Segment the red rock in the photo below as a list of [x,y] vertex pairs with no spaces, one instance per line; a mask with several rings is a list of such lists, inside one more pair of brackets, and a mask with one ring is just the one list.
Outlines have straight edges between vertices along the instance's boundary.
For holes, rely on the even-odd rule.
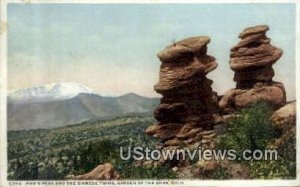
[[183,124],[177,123],[178,124],[172,123],[168,123],[166,124],[162,124],[151,126],[147,129],[146,128],[146,132],[147,134],[160,139],[162,140],[166,140],[171,139],[175,137],[176,137],[176,135],[180,130],[182,128]]
[[215,69],[217,65],[215,58],[206,54],[207,50],[207,45],[210,41],[209,37],[202,36],[204,37],[193,37],[182,40],[167,47],[157,55],[162,63],[160,68],[159,81],[154,87],[156,92],[162,94],[163,97],[160,104],[155,111],[155,117],[160,123],[157,125],[149,127],[145,132],[149,135],[159,138],[165,146],[173,146],[177,147],[187,139],[191,142],[195,142],[196,135],[200,132],[202,128],[212,128],[213,122],[212,116],[215,111],[217,111],[217,97],[211,87],[212,81],[206,78],[206,74]]
[[151,135],[149,136],[153,136],[160,128],[160,126],[158,125],[154,125],[150,126],[145,130],[146,134]]
[[280,130],[280,133],[274,142],[269,145],[268,148],[273,149],[286,149],[287,142],[290,142],[290,140],[295,138],[296,136],[296,118],[297,114],[296,109],[296,101],[289,103],[282,107],[276,111],[275,111],[271,117],[273,127]]
[[231,69],[235,71],[239,71],[254,68],[269,66],[275,63],[282,55],[282,50],[272,46],[268,44],[263,44],[255,48],[241,48],[237,51],[231,53],[230,65]]
[[270,43],[270,39],[266,37],[265,33],[259,33],[257,34],[251,35],[245,38],[239,42],[236,46],[231,49],[232,52],[234,52],[238,50],[239,48],[246,47],[253,47],[257,46],[261,44],[268,44]]
[[194,135],[201,131],[203,129],[198,127],[197,126],[195,123],[186,123],[177,134],[176,137],[180,139],[190,138]]
[[[202,49],[210,42],[210,38],[206,36],[199,36],[197,37],[193,37],[187,38],[178,42],[175,43],[178,45],[180,45],[185,46],[193,50],[194,53],[196,53]],[[206,50],[205,53],[202,55],[205,55],[206,54]]]
[[162,51],[157,54],[158,58],[164,63],[179,63],[189,61],[191,61],[195,54],[196,53],[201,52],[205,54],[207,50],[202,51],[203,47],[205,50],[206,45],[210,42],[210,38],[205,36],[200,36],[198,37],[192,37],[182,40],[171,45]]
[[167,146],[177,146],[181,144],[181,142],[180,141],[176,139],[171,139],[173,140],[169,140],[163,143]]
[[112,165],[110,163],[106,163],[102,165],[99,165],[90,172],[83,175],[79,175],[74,177],[75,180],[112,180],[119,179],[120,177],[118,173],[114,170]]
[[181,45],[177,45],[173,44],[175,45],[170,46],[164,50],[159,53],[157,55],[162,62],[167,63],[173,63],[177,61],[179,63],[184,62],[190,60],[192,60],[194,55],[192,49],[189,48]]
[[264,101],[272,105],[273,106],[278,107],[283,106],[286,101],[285,92],[282,88],[275,85],[271,85],[267,86],[263,86],[259,88],[255,88],[248,90],[243,93],[237,94],[234,99],[234,103],[237,108],[242,108],[247,106],[252,103],[254,103],[260,101]]
[[213,130],[207,130],[202,132],[201,133],[201,134],[206,136],[207,135],[211,135],[215,133],[215,131]]
[[187,124],[193,125],[191,126],[201,127],[206,126],[210,124],[212,124],[213,121],[212,116],[214,114],[210,113],[205,113],[207,114],[196,114],[190,115],[184,120],[188,123]]
[[218,104],[220,109],[224,112],[229,113],[231,113],[235,111],[235,107],[233,102],[236,95],[238,91],[239,90],[233,89],[229,89],[231,90],[226,91],[223,96],[220,100]]
[[238,45],[231,49],[230,60],[230,68],[235,72],[234,76],[234,80],[236,83],[236,89],[231,89],[225,93],[218,103],[221,110],[225,113],[231,113],[252,103],[260,101],[264,101],[270,104],[276,108],[282,106],[286,101],[286,96],[283,84],[272,81],[274,75],[274,71],[272,65],[281,57],[283,53],[281,49],[275,47],[270,44],[270,39],[266,37],[266,32],[270,28],[264,24],[260,26],[246,28],[240,35],[241,40]]
[[155,90],[159,93],[163,95],[162,102],[165,103],[181,102],[183,100],[192,100],[196,99],[201,101],[201,98],[205,97],[212,97],[213,93],[211,86],[213,82],[209,79],[201,77],[194,77],[189,83],[187,80],[186,85],[180,85],[182,86],[175,87],[172,89],[161,89],[155,86]]
[[206,139],[210,139],[208,140],[215,138],[216,134],[217,133],[211,133],[213,134],[203,135],[203,139],[205,140]]
[[186,117],[187,113],[187,108],[185,104],[183,103],[177,103],[169,104],[161,103],[157,108],[154,113],[154,117],[159,121],[164,122],[172,122],[181,121]]
[[276,111],[275,111],[271,117],[272,123],[273,121],[273,126],[279,129],[283,129],[290,125],[296,125],[296,103],[295,101],[288,104],[287,104]]
[[234,77],[234,81],[237,82],[242,82],[251,81],[255,83],[257,82],[266,81],[271,81],[273,76],[274,76],[274,71],[272,67],[264,67],[258,69],[247,71],[239,71],[235,72]]
[[177,89],[184,86],[188,86],[200,80],[200,81],[204,79],[205,74],[211,71],[217,67],[217,65],[213,58],[207,57],[206,57],[201,61],[198,59],[194,59],[191,63],[185,66],[176,66],[162,65],[160,71],[160,76],[158,84],[156,84],[154,88],[158,93],[162,93],[162,94],[167,91]]
[[269,27],[266,25],[258,25],[260,26],[249,27],[245,29],[244,29],[242,33],[240,33],[239,38],[243,38],[242,39],[248,36],[261,33],[264,33],[269,30]]
[[282,106],[283,106],[286,101],[286,97],[284,88],[282,84],[274,82],[270,84],[257,84],[252,87],[254,88],[241,90],[242,89],[232,89],[226,92],[222,98],[219,102],[219,107],[225,112],[231,113],[238,109],[243,108],[259,101],[263,101],[268,103],[275,107],[276,108]]
[[207,160],[206,162],[205,160],[204,169],[203,167],[204,172],[208,172],[216,170],[219,165],[217,161],[215,160]]

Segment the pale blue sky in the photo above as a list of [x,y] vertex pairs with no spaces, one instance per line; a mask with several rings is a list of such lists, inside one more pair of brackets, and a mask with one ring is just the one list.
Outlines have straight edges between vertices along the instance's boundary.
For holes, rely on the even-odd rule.
[[275,73],[274,80],[284,82],[289,99],[295,99],[295,4],[137,4],[95,4],[91,5],[77,4],[8,4],[8,87],[12,89],[37,85],[54,82],[77,82],[87,86],[103,94],[123,94],[131,92],[147,96],[157,96],[153,90],[153,85],[157,82],[160,63],[156,56],[159,51],[163,49],[174,40],[179,40],[189,36],[206,35],[211,36],[211,42],[208,46],[208,54],[216,57],[219,65],[217,69],[207,76],[214,80],[213,88],[220,94],[234,86],[233,73],[229,67],[229,58],[230,48],[238,43],[238,34],[246,27],[262,24],[269,24],[270,30],[267,34],[272,40],[272,44],[284,50],[284,56],[274,65]]

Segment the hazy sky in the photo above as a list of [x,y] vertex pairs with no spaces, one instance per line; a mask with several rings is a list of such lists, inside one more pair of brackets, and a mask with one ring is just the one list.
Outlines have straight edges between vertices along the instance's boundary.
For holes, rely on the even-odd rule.
[[211,42],[208,46],[208,54],[216,57],[219,67],[207,76],[214,80],[213,88],[220,94],[235,86],[233,80],[233,72],[229,67],[229,58],[230,48],[238,43],[238,34],[246,27],[262,24],[269,24],[270,30],[267,34],[272,40],[272,44],[284,50],[284,56],[274,65],[275,75],[274,80],[284,82],[287,91],[288,99],[295,99],[295,5],[291,4],[171,4],[141,4],[137,5],[131,4],[114,5],[110,4],[95,4],[91,5],[75,4],[8,4],[8,83],[9,89],[21,88],[55,82],[77,82],[87,86],[103,95],[111,94],[118,95],[133,92],[146,96],[157,96],[152,87],[158,80],[160,62],[155,55],[172,42],[191,36],[206,35],[211,36]]

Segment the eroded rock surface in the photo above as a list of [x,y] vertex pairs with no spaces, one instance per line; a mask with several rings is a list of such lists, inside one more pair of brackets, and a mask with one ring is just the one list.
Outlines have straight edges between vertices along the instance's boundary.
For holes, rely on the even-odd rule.
[[279,138],[276,138],[274,142],[269,145],[269,148],[276,149],[296,149],[296,147],[292,147],[290,148],[286,147],[288,141],[289,142],[296,138],[296,101],[289,103],[279,109],[275,111],[271,117],[271,120],[274,128],[278,130],[280,133],[278,137]]
[[112,180],[119,179],[120,177],[118,173],[114,170],[113,166],[109,163],[106,163],[102,165],[99,165],[91,171],[90,172],[83,175],[79,175],[72,178],[72,179],[77,180]]
[[296,123],[296,101],[295,101],[288,104],[287,104],[276,111],[273,114],[271,118],[272,121],[275,128],[284,129],[286,125],[287,126],[294,126]]
[[230,113],[238,109],[242,108],[258,101],[264,101],[270,104],[276,108],[283,106],[286,102],[286,96],[283,84],[278,82],[274,82],[272,79],[275,74],[272,65],[282,56],[283,52],[282,50],[271,45],[270,40],[266,35],[266,33],[270,28],[266,25],[262,25],[246,28],[238,37],[242,39],[238,44],[231,49],[230,60],[230,68],[235,72],[234,76],[234,80],[236,83],[236,88],[227,91],[223,96],[219,102],[219,107],[226,113]]
[[218,66],[214,57],[206,54],[207,50],[207,45],[210,41],[210,38],[205,36],[186,38],[167,47],[157,55],[162,63],[160,69],[159,81],[154,87],[156,92],[163,95],[161,102],[154,114],[159,123],[149,127],[146,131],[148,135],[156,137],[160,139],[165,147],[175,147],[181,145],[187,145],[195,143],[197,138],[198,143],[204,138],[207,142],[216,136],[213,132],[211,134],[204,137],[202,133],[213,131],[213,115],[217,110],[217,97],[215,92],[211,89],[212,80],[206,78],[206,74],[213,70]]

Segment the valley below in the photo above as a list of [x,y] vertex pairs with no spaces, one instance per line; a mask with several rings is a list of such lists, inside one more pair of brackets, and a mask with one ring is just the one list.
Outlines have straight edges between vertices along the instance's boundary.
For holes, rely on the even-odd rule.
[[[157,142],[155,139],[148,136],[144,133],[145,128],[154,122],[154,117],[146,115],[130,115],[107,120],[101,120],[93,122],[85,122],[64,127],[49,129],[28,130],[14,131],[8,131],[8,179],[18,180],[51,179],[64,179],[68,175],[80,174],[88,171],[99,164],[106,161],[115,162],[111,157],[118,158],[119,147],[136,146],[153,147]],[[131,164],[122,163],[126,165],[118,164],[117,167],[129,167]]]

